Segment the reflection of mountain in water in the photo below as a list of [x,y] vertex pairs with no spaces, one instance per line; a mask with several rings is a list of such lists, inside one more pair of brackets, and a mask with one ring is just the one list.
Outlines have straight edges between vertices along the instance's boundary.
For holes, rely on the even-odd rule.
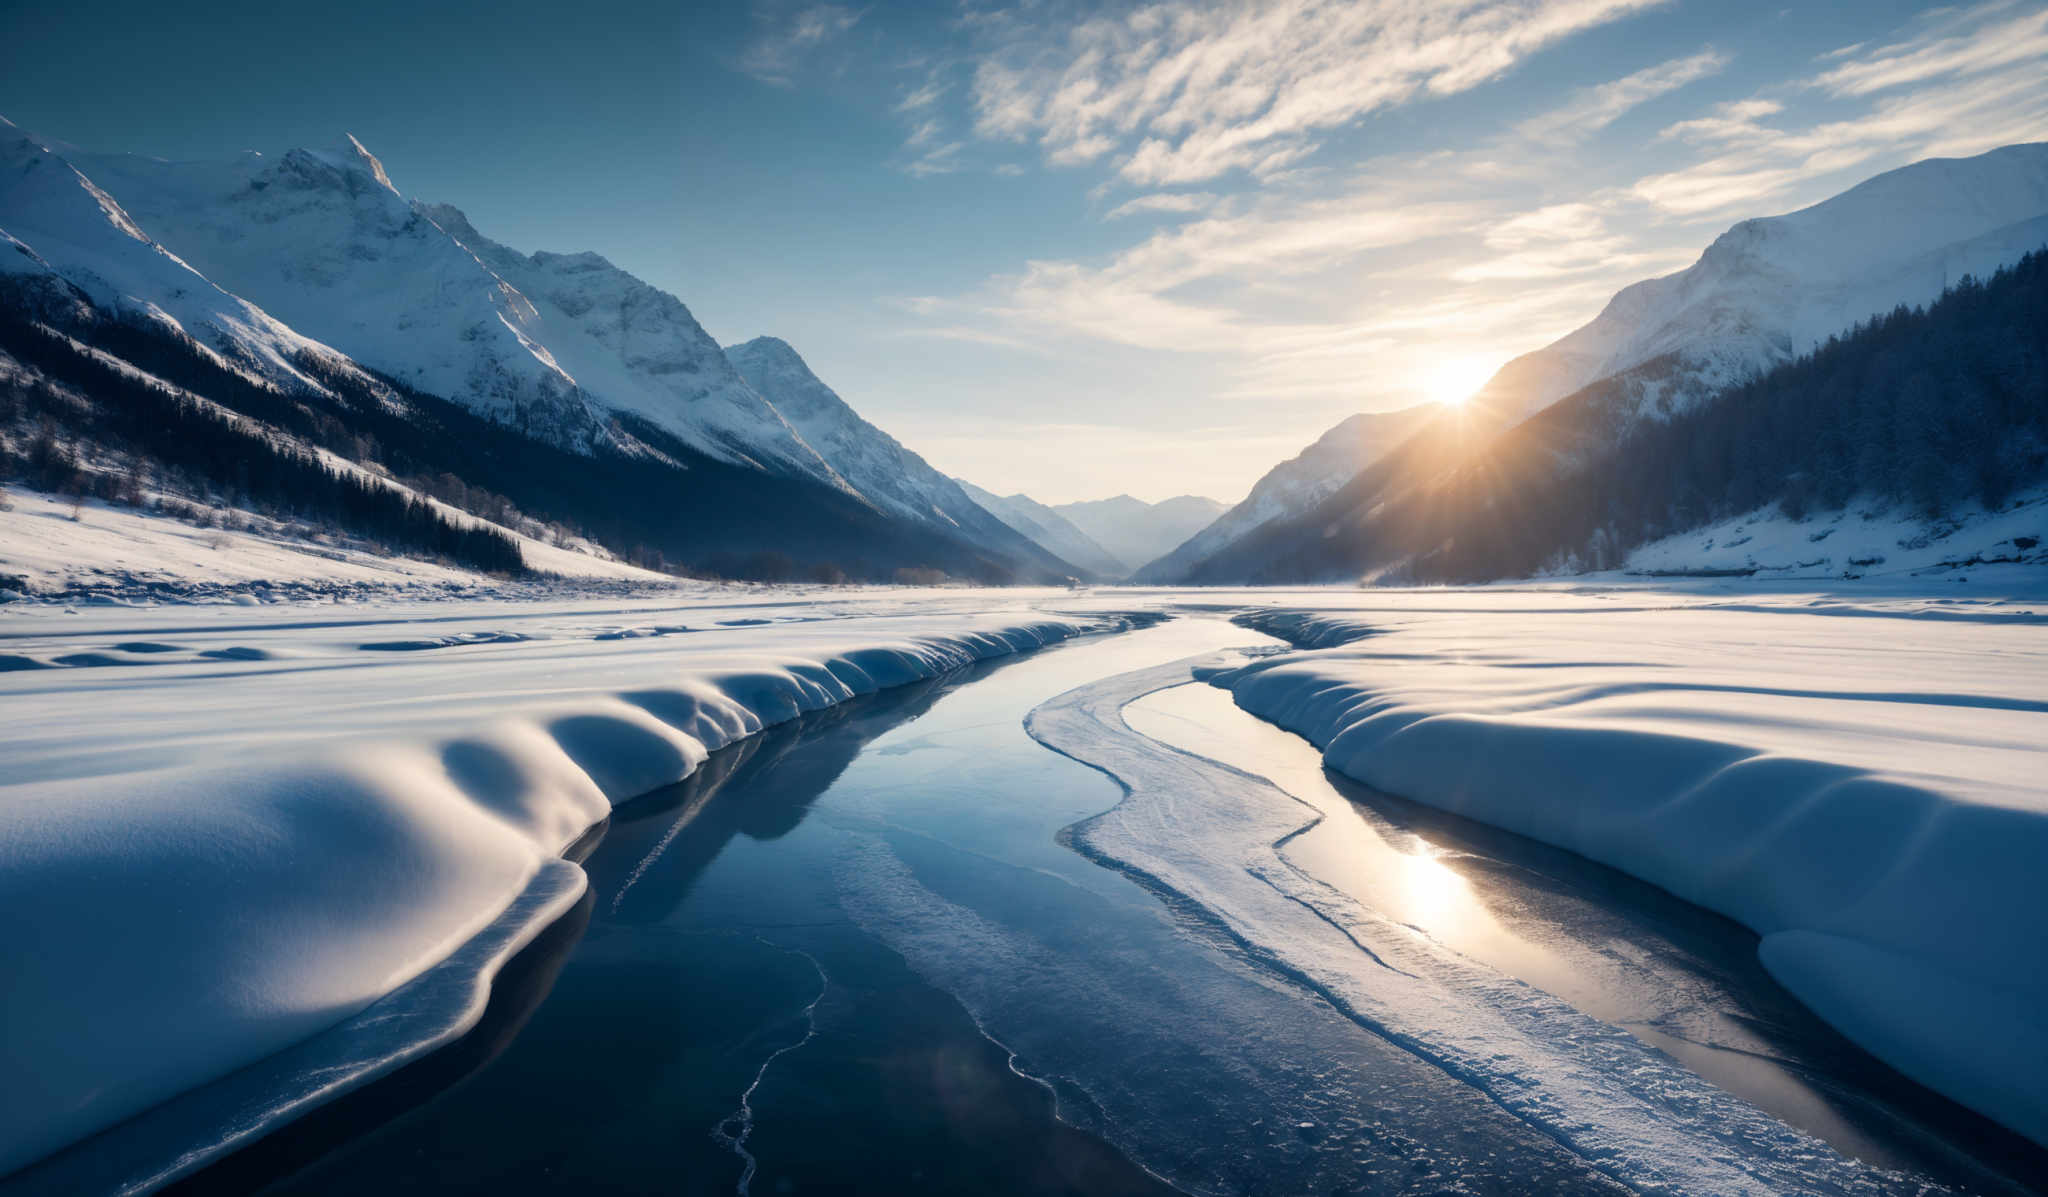
[[767,842],[791,833],[868,743],[889,730],[918,718],[945,693],[999,666],[992,662],[946,676],[886,690],[866,698],[817,711],[768,730],[715,754],[688,779],[620,806],[613,815],[603,849],[585,864],[605,923],[644,925],[662,922],[682,904],[700,876],[736,834]]

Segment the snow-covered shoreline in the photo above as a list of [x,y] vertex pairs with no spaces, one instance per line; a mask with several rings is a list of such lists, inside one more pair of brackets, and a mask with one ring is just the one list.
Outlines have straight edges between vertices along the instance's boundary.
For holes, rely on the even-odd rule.
[[1987,611],[1983,621],[1904,605],[1854,610],[1865,619],[1825,618],[1834,606],[1629,603],[1630,593],[1498,591],[1280,597],[1242,621],[1304,647],[1209,676],[1245,709],[1311,740],[1329,767],[1370,786],[1560,846],[1648,881],[1756,930],[1765,967],[1808,1006],[1886,1063],[2037,1141],[2048,1143],[2048,967],[2038,947],[2048,935],[2047,692],[2048,637],[2029,612]]
[[[0,673],[7,779],[0,792],[0,906],[7,918],[6,1117],[0,1121],[0,1175],[344,1021],[472,942],[525,894],[563,850],[624,800],[685,778],[713,751],[801,713],[1122,622],[1115,616],[1062,616],[1014,596],[923,595],[911,617],[899,598],[798,606],[661,603],[444,604],[425,620],[417,610],[268,608],[100,609],[68,618],[46,609],[8,618],[10,650],[32,658],[95,645],[108,653],[101,668]],[[396,642],[380,624],[402,625],[417,638]],[[544,924],[562,903],[546,902],[532,912]],[[386,1070],[358,1068],[351,1085]]]
[[[683,778],[715,748],[811,709],[995,656],[1177,610],[1234,613],[1301,646],[1221,677],[1244,708],[1314,739],[1332,766],[1375,787],[1509,828],[1618,867],[1757,929],[1768,968],[1821,1015],[1912,1077],[2041,1140],[2044,964],[2038,950],[2048,918],[2048,768],[2048,606],[2031,574],[2007,594],[1861,584],[1807,592],[1769,583],[1548,584],[1463,590],[1025,591],[708,588],[565,594],[385,595],[344,602],[118,605],[19,603],[0,608],[0,655],[43,665],[0,672],[0,908],[8,918],[0,1174],[341,1023],[502,925],[506,912],[613,803]],[[388,1063],[460,1025],[390,1046]],[[352,1059],[353,1084],[383,1068]]]

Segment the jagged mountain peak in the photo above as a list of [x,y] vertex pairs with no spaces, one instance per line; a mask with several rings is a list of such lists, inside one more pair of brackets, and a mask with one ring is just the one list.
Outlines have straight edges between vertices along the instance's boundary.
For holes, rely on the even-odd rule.
[[279,158],[275,174],[293,176],[302,186],[339,188],[353,196],[369,192],[380,192],[402,202],[402,195],[392,182],[381,161],[372,154],[352,134],[345,134],[340,142],[324,148],[295,148],[287,151]]
[[47,142],[8,122],[0,132],[0,242],[12,251],[0,256],[0,273],[38,292],[45,300],[68,305],[80,298],[98,310],[174,331],[212,359],[251,378],[300,389],[323,390],[322,384],[301,368],[307,357],[320,358],[329,369],[354,369],[341,353],[292,329],[241,296],[228,291],[153,236],[148,224],[85,172],[60,143]]
[[127,155],[86,155],[83,167],[148,228],[217,282],[373,368],[570,449],[634,441],[616,418],[628,414],[718,460],[810,477],[844,490],[844,484],[771,407],[745,384],[680,301],[590,253],[523,255],[488,238],[453,206],[415,203],[397,191],[380,161],[352,136],[327,149],[295,148],[273,159],[170,163]]
[[381,161],[364,146],[362,142],[351,133],[344,133],[342,142],[338,144],[327,154],[351,169],[366,169],[373,179],[397,195],[399,191],[392,182]]

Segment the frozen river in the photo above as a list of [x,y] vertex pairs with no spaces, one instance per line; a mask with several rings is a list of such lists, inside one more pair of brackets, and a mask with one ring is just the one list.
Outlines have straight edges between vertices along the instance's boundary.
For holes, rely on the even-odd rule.
[[1802,1011],[1755,964],[1755,938],[1733,924],[1565,853],[1341,783],[1306,743],[1238,711],[1225,692],[1192,681],[1191,663],[1272,642],[1219,619],[1186,618],[1122,635],[1087,639],[828,709],[724,750],[686,782],[622,806],[585,852],[590,894],[500,978],[487,1021],[457,1046],[407,1067],[184,1183],[190,1192],[516,1191],[552,1185],[592,1191],[1500,1193],[1661,1191],[2024,1192],[2042,1154],[1891,1073]]

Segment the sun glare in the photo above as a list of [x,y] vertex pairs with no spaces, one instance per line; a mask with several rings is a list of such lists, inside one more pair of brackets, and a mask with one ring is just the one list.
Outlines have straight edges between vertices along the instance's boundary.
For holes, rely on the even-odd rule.
[[1494,366],[1488,359],[1467,356],[1448,358],[1439,363],[1429,375],[1425,388],[1431,399],[1445,406],[1454,407],[1460,406],[1485,385],[1494,371]]

